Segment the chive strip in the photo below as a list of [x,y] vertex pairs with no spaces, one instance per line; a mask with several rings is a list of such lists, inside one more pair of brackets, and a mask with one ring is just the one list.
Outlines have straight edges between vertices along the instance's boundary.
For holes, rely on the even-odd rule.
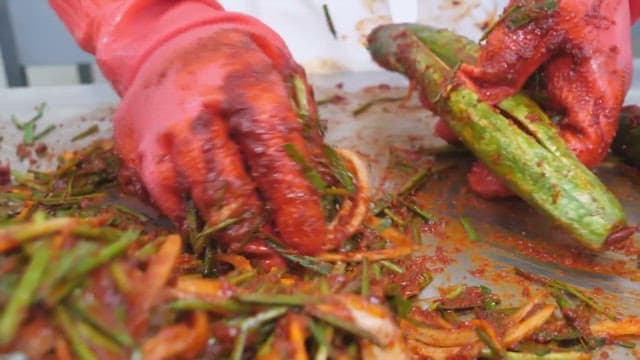
[[551,287],[550,292],[552,296],[561,310],[562,311],[568,310],[572,310],[573,308],[571,303],[567,297],[565,296],[563,291],[558,288],[552,288]]
[[378,262],[379,264],[384,266],[390,270],[397,273],[401,274],[404,273],[404,269],[403,269],[397,265],[392,262],[388,260],[382,260]]
[[79,263],[74,272],[70,275],[68,280],[64,281],[51,295],[51,300],[53,304],[57,303],[78,285],[89,272],[124,253],[133,242],[138,239],[140,232],[136,230],[129,230],[122,234],[119,240],[104,247],[100,250],[92,257],[85,259]]
[[376,345],[381,346],[385,346],[385,344],[373,333],[363,328],[356,325],[351,321],[346,320],[336,315],[314,310],[316,309],[308,309],[307,311],[314,317],[326,323],[356,336],[357,337],[370,341]]
[[32,222],[10,226],[4,229],[0,229],[0,238],[8,238],[20,243],[26,242],[44,236],[57,232],[70,225],[76,223],[77,219],[65,217],[61,218],[54,218],[39,222]]
[[203,263],[202,276],[206,278],[212,278],[216,276],[217,272],[214,267],[214,263],[213,258],[215,251],[212,241],[210,241],[205,243]]
[[39,246],[34,254],[10,300],[4,309],[0,318],[0,345],[6,345],[10,343],[16,334],[21,323],[26,316],[34,296],[35,291],[38,286],[43,275],[50,256],[50,249],[45,246]]
[[[11,120],[18,130],[23,131],[23,143],[26,145],[32,145],[35,141],[37,135],[34,134],[37,121],[43,116],[46,103],[42,103],[35,107],[36,115],[29,120],[21,124],[16,117],[12,115]],[[54,125],[50,125],[46,130],[39,134],[39,138],[43,136],[54,129],[48,130]]]
[[553,336],[550,340],[555,341],[557,342],[570,340],[573,341],[580,339],[583,335],[578,331],[576,330],[572,330],[567,333]]
[[30,123],[24,127],[23,132],[23,144],[27,145],[31,145],[35,142],[34,137],[35,127],[35,123]]
[[342,159],[333,148],[329,146],[325,146],[325,153],[331,164],[332,169],[337,178],[347,191],[352,194],[356,192],[356,187],[350,174],[345,167],[344,163]]
[[370,283],[369,276],[368,261],[367,257],[363,257],[361,267],[362,265],[361,286],[361,295],[365,298],[369,296]]
[[400,198],[399,197],[399,201],[406,207],[417,215],[423,220],[426,222],[435,221],[437,220],[437,217],[431,213],[425,210],[420,208],[416,205]]
[[202,300],[190,299],[183,299],[174,301],[166,305],[169,309],[177,311],[204,311],[217,313],[236,312],[245,310],[246,307],[233,300],[225,300],[218,302],[214,302]]
[[12,115],[11,118],[12,123],[13,123],[16,128],[17,129],[21,131],[27,126],[28,122],[24,123],[21,124],[18,120],[18,118],[14,115]]
[[624,348],[631,349],[635,349],[636,345],[634,342],[626,341],[614,341],[613,344]]
[[553,279],[547,284],[551,287],[557,288],[565,291],[572,295],[593,309],[613,320],[617,317],[605,309],[602,305],[598,304],[595,300],[588,296],[578,289],[568,284],[562,282],[558,280]]
[[477,233],[471,223],[469,219],[465,217],[461,217],[459,220],[467,235],[469,239],[470,240],[474,242],[478,242],[480,239]]
[[52,206],[63,205],[68,205],[77,204],[84,200],[89,199],[104,197],[106,194],[99,192],[98,193],[94,193],[76,196],[49,197],[47,198],[35,196],[33,199],[36,202],[42,205]]
[[424,271],[426,272],[421,273],[418,279],[420,285],[419,287],[423,289],[430,285],[433,280],[433,275],[428,271]]
[[543,11],[552,12],[557,8],[557,4],[556,0],[545,0],[541,3],[534,0],[534,4],[520,5],[514,5],[505,10],[501,16],[496,21],[492,23],[482,35],[479,42],[485,41],[488,37],[499,24],[507,20],[507,26],[512,30],[527,24],[540,16]]
[[138,220],[143,222],[149,220],[149,218],[144,214],[140,212],[120,204],[116,204],[112,206],[120,212],[125,214],[130,215],[138,219]]
[[411,224],[411,228],[413,240],[415,244],[421,244],[422,242],[422,238],[420,229],[418,224],[416,221],[412,221]]
[[210,258],[213,253],[212,243],[206,241],[209,235],[211,235],[223,230],[234,224],[238,222],[243,218],[240,217],[226,219],[213,226],[207,225],[200,232],[193,234],[193,239],[192,246],[196,254],[200,254],[204,247],[205,255],[205,262],[209,261],[205,265],[205,272],[211,270],[212,263]]
[[32,143],[41,139],[56,129],[56,126],[52,124],[51,124],[48,126],[42,131],[34,135],[33,136],[33,141]]
[[116,330],[110,329],[108,325],[97,319],[89,313],[86,309],[75,303],[70,302],[66,302],[64,306],[67,310],[71,312],[93,328],[98,332],[121,347],[131,347],[134,345],[134,341],[128,333],[124,329]]
[[255,270],[250,270],[252,271],[241,271],[235,274],[231,275],[227,275],[225,278],[227,282],[233,285],[236,285],[249,280],[256,276],[256,274],[257,274]]
[[80,336],[97,349],[103,349],[115,354],[119,354],[122,355],[122,347],[111,339],[106,336],[86,322],[82,321],[79,321],[74,324]]
[[12,169],[11,172],[11,176],[16,183],[20,185],[23,185],[27,187],[32,190],[36,190],[40,192],[47,193],[48,189],[46,186],[39,184],[34,181],[33,177],[29,175]]
[[47,297],[52,288],[71,271],[81,259],[89,257],[90,255],[97,247],[96,243],[84,242],[85,241],[77,243],[67,251],[60,254],[57,260],[50,263],[41,281],[39,292],[43,297]]
[[78,224],[71,229],[71,233],[75,236],[91,239],[103,240],[104,241],[111,242],[115,240],[120,236],[121,232],[115,228],[111,227],[105,227],[101,228],[80,223],[82,224]]
[[54,315],[56,323],[60,326],[71,344],[72,349],[79,359],[84,360],[98,360],[97,355],[91,350],[86,342],[82,338],[78,332],[76,326],[67,311],[61,306],[57,306],[55,309]]
[[289,252],[279,244],[279,242],[274,237],[270,235],[264,234],[263,238],[267,244],[275,250],[281,255],[292,262],[297,264],[301,266],[319,273],[323,275],[328,275],[331,271],[333,267],[330,263],[324,262],[316,259],[316,258],[309,256],[293,254]]
[[311,320],[309,323],[309,328],[312,335],[316,341],[318,347],[315,355],[313,360],[327,360],[329,356],[331,343],[331,339],[333,338],[334,329],[332,327],[321,324]]
[[329,195],[345,197],[350,195],[352,193],[346,189],[342,188],[330,187],[326,189],[325,190],[323,194],[325,195]]
[[526,279],[540,283],[553,288],[563,290],[572,295],[596,311],[606,316],[611,320],[615,320],[616,316],[608,311],[601,305],[580,290],[573,286],[555,279],[550,279],[540,275],[535,275],[518,268],[514,268],[516,274]]
[[379,199],[374,202],[374,207],[371,211],[374,215],[378,215],[385,209],[390,206],[394,199],[390,196],[386,196],[386,197]]
[[516,6],[514,11],[510,12],[507,24],[510,30],[516,29],[529,23],[537,19],[546,13],[547,14],[557,10],[557,4],[556,0],[533,0],[529,3]]
[[330,96],[326,98],[322,99],[316,101],[316,104],[318,107],[321,106],[331,103],[335,96],[334,94],[334,96]]
[[457,287],[445,296],[448,299],[453,299],[461,295],[464,290],[466,286],[462,284],[458,284]]
[[[591,357],[590,353],[576,352],[552,352],[544,355],[540,355],[533,353],[523,353],[507,351],[504,358],[506,360],[579,360],[590,359]],[[481,353],[482,356],[488,356],[487,352],[483,351]]]
[[486,29],[483,33],[478,42],[482,42],[487,39],[489,35],[493,32],[494,29],[514,12],[518,7],[517,5],[509,8],[504,11],[501,16]]
[[328,28],[334,39],[337,39],[337,33],[331,16],[328,8],[327,4],[323,4],[322,7],[325,18]]
[[400,101],[406,99],[406,96],[402,96],[398,97],[383,97],[371,100],[361,105],[351,112],[353,116],[358,116],[370,109],[373,106],[377,104],[384,103]]
[[234,342],[234,347],[231,356],[231,360],[241,360],[243,357],[244,350],[246,343],[248,332],[260,326],[265,323],[278,318],[285,314],[289,309],[286,307],[277,307],[264,311],[242,321],[240,325],[240,331]]
[[380,264],[378,263],[373,263],[372,265],[371,263],[371,268],[373,276],[375,279],[379,279],[382,277],[382,273]]
[[276,294],[254,293],[249,294],[241,294],[235,295],[236,299],[242,302],[257,304],[270,305],[297,306],[303,306],[308,304],[317,303],[321,300],[319,297],[302,294]]
[[14,115],[12,118],[12,120],[16,126],[19,130],[23,130],[25,126],[30,125],[28,124],[33,124],[39,120],[43,115],[47,104],[44,102],[35,107],[34,109],[36,113],[31,119],[20,125]]
[[309,117],[310,113],[310,107],[308,102],[306,89],[304,81],[298,76],[296,75],[292,77],[292,83],[294,88],[296,100],[298,115],[305,120]]
[[273,356],[272,352],[272,348],[275,337],[275,333],[271,333],[267,338],[260,346],[255,356],[255,359],[260,359],[269,358],[266,356]]
[[112,262],[109,266],[109,272],[111,276],[118,291],[125,295],[131,292],[133,288],[132,282],[123,266],[121,262]]
[[399,199],[402,201],[401,197],[409,194],[416,190],[423,185],[428,176],[444,171],[454,166],[452,163],[440,166],[427,168],[420,171],[401,186],[395,197],[387,197],[378,201],[373,210],[374,215],[378,214],[391,204],[395,199]]
[[505,354],[500,350],[499,345],[494,342],[484,329],[480,327],[476,327],[475,329],[479,339],[488,347],[492,355],[491,358],[503,359]]
[[408,180],[400,189],[397,195],[403,196],[408,194],[417,189],[424,181],[431,172],[431,168],[427,168],[421,170],[415,175]]
[[196,235],[196,239],[200,239],[225,229],[230,226],[240,221],[241,217],[232,218],[226,219],[213,226],[208,226],[210,225],[205,226],[203,230]]
[[406,224],[406,222],[391,210],[389,208],[385,208],[383,211],[383,213],[389,217],[390,219],[396,223],[401,226],[405,226]]
[[293,161],[299,165],[302,169],[305,177],[318,191],[322,193],[327,187],[327,185],[322,178],[318,172],[310,166],[302,154],[297,150],[293,144],[288,143],[283,146],[285,151]]
[[95,134],[99,132],[99,127],[97,124],[93,124],[92,126],[84,130],[72,137],[71,142],[73,142],[78,141],[87,137],[91,135]]

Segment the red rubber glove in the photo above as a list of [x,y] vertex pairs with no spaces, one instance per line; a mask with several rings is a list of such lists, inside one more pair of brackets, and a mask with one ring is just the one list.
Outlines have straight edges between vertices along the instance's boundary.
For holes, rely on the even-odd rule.
[[[551,107],[564,115],[558,125],[560,132],[569,147],[586,166],[594,167],[606,156],[618,126],[618,116],[629,86],[632,72],[631,25],[640,15],[640,0],[556,0],[557,8],[552,11],[542,11],[535,17],[526,24],[514,28],[510,27],[510,16],[506,17],[490,34],[475,65],[463,65],[460,74],[469,79],[483,99],[494,104],[520,90],[531,75],[541,66]],[[481,163],[477,163],[469,174],[470,187],[485,197],[509,196],[512,192]],[[444,123],[438,125],[435,132],[449,141],[453,140]],[[535,2],[530,0],[512,0],[505,10]],[[546,1],[536,0],[539,5]]]
[[282,39],[261,22],[249,16],[227,12],[214,0],[49,0],[52,5],[82,48],[94,54],[102,71],[123,99],[113,119],[116,145],[125,167],[132,170],[140,179],[154,203],[176,224],[183,224],[185,219],[185,194],[192,198],[200,213],[211,227],[230,219],[241,219],[221,232],[221,240],[232,251],[268,254],[268,249],[261,240],[247,243],[257,230],[270,231],[271,227],[287,246],[302,253],[316,253],[324,249],[327,239],[327,230],[318,192],[305,178],[301,169],[284,151],[284,144],[292,144],[313,165],[322,144],[320,131],[303,132],[302,125],[292,105],[293,91],[290,81],[295,74],[305,82],[305,96],[311,108],[310,118],[315,118],[315,105],[302,68],[295,63]]

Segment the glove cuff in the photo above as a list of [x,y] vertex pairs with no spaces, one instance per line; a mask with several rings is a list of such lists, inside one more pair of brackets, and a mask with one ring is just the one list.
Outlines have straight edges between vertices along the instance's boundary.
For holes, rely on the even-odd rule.
[[215,0],[192,0],[174,1],[152,0],[50,0],[51,5],[63,21],[80,46],[85,50],[95,55],[102,72],[121,97],[125,94],[140,68],[153,52],[163,46],[170,46],[171,40],[180,35],[203,26],[218,25],[222,28],[235,28],[249,33],[255,38],[256,42],[273,60],[276,67],[285,66],[291,62],[291,57],[282,39],[265,25],[256,19],[242,14],[226,12]]

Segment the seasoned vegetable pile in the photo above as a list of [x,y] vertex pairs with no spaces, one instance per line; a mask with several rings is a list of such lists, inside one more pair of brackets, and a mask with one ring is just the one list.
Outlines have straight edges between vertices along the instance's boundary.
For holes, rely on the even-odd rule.
[[[640,319],[619,318],[579,290],[559,282],[518,271],[524,280],[545,287],[518,307],[502,305],[500,296],[486,287],[454,284],[437,299],[422,300],[417,296],[432,280],[429,257],[415,250],[420,240],[420,225],[434,220],[437,215],[420,208],[413,198],[428,177],[442,169],[437,167],[421,172],[378,201],[355,236],[338,251],[311,257],[288,252],[272,238],[268,243],[287,259],[288,269],[264,270],[242,256],[217,252],[212,245],[201,258],[194,255],[191,240],[204,238],[209,242],[211,231],[195,223],[181,235],[151,209],[124,194],[117,183],[118,163],[110,142],[102,141],[84,150],[63,154],[56,172],[12,173],[11,182],[2,186],[0,241],[0,347],[2,354],[21,352],[32,358],[129,358],[134,355],[149,359],[201,358],[260,359],[373,359],[446,358],[450,356],[521,359],[540,358],[587,359],[591,350],[610,342],[630,347],[624,336],[640,334]],[[474,236],[472,225],[463,219],[469,238]]]

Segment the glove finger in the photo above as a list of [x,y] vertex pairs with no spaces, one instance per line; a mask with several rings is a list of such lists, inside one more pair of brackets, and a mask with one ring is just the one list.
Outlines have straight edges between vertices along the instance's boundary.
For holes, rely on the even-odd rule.
[[229,139],[227,124],[208,110],[202,110],[193,120],[178,122],[174,131],[176,141],[172,149],[172,158],[188,186],[193,200],[201,215],[210,227],[219,227],[230,221],[234,222],[215,234],[230,251],[238,251],[241,244],[246,243],[262,222],[262,205],[256,194],[256,187],[245,170],[244,164],[237,145]]
[[484,198],[500,198],[513,196],[515,194],[504,184],[505,183],[481,162],[476,162],[473,166],[467,177],[470,188]]
[[459,138],[455,132],[451,128],[445,120],[439,119],[436,123],[434,127],[434,134],[450,144],[460,144],[461,142]]
[[559,126],[562,136],[569,147],[587,167],[595,167],[607,154],[617,128],[619,112],[624,100],[627,83],[627,76],[620,70],[616,70],[616,59],[606,54],[599,56],[595,54],[590,58],[578,62],[568,55],[557,58],[549,62],[545,70],[545,75],[548,86],[548,95],[557,106],[564,110],[564,118],[560,121]]
[[[475,65],[463,64],[459,72],[470,80],[476,88],[483,99],[492,103],[496,103],[520,90],[531,74],[557,51],[564,40],[562,33],[553,31],[556,25],[556,15],[564,10],[559,9],[513,29],[512,17],[508,16],[501,21],[491,32],[482,48],[479,56]],[[518,1],[511,1],[505,12],[518,5]]]
[[228,55],[228,59],[233,60],[233,69],[229,71],[223,85],[226,96],[220,107],[221,114],[229,123],[232,137],[239,145],[243,155],[249,166],[251,174],[268,206],[274,222],[276,230],[286,245],[303,253],[317,253],[321,250],[327,236],[324,215],[320,205],[320,194],[307,180],[300,165],[295,162],[285,150],[285,145],[291,146],[312,164],[303,135],[302,125],[293,109],[288,92],[281,75],[274,71],[271,61],[246,37],[237,41],[237,53]]
[[139,175],[152,201],[179,229],[184,230],[186,216],[186,208],[184,203],[183,188],[178,182],[176,170],[169,155],[160,144],[154,144],[149,146],[145,146],[140,158]]

